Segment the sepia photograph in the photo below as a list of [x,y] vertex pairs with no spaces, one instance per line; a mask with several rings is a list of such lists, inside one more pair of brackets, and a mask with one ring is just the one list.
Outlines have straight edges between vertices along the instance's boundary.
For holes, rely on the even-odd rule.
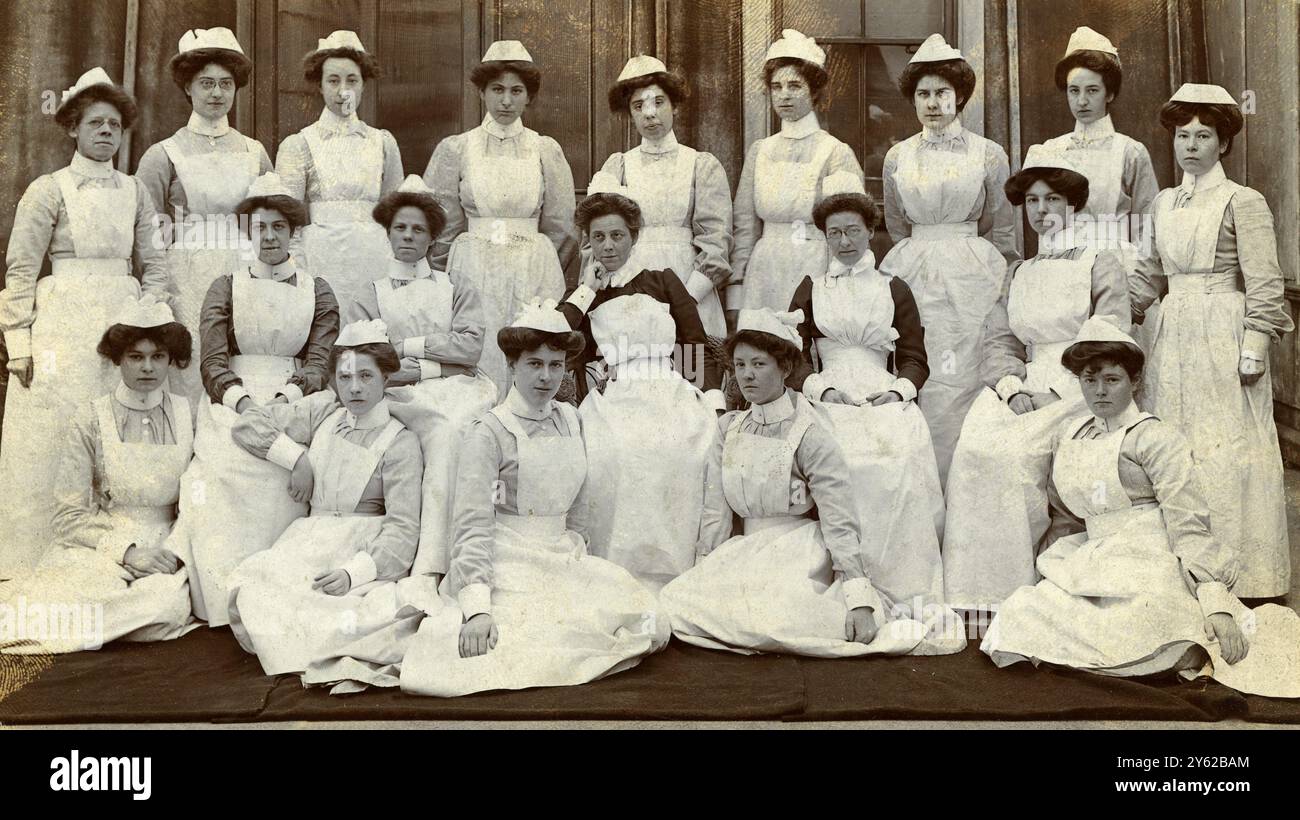
[[1250,792],[1249,759],[1220,732],[1300,727],[1300,86],[1300,0],[127,0],[5,0],[0,22],[0,728],[37,729],[62,752],[39,759],[35,791],[121,790],[151,800],[148,767],[115,769],[67,737],[126,729],[527,729],[1192,730],[1203,758],[1109,744],[1093,791]]

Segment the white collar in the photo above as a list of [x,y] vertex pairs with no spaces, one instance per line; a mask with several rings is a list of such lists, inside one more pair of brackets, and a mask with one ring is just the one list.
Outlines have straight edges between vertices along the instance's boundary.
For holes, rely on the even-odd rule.
[[955,117],[952,121],[942,129],[935,129],[927,125],[922,124],[922,137],[924,141],[934,143],[943,143],[955,141],[964,138],[964,130],[959,117]]
[[327,105],[322,110],[317,122],[324,134],[328,136],[357,133],[364,134],[365,123],[361,121],[355,111],[347,117],[341,117],[333,112]]
[[519,137],[525,130],[522,120],[522,115],[514,120],[509,126],[502,126],[490,113],[485,115],[481,126],[488,134],[499,139],[511,139]]
[[187,129],[202,136],[215,138],[225,136],[230,130],[227,115],[222,115],[219,120],[212,120],[202,117],[196,112],[192,112],[186,125]]
[[1076,121],[1073,131],[1073,136],[1086,140],[1100,140],[1116,134],[1111,117],[1108,113],[1107,115],[1090,123],[1083,123]]
[[540,421],[550,418],[554,411],[556,402],[552,399],[544,410],[538,410],[527,403],[519,392],[517,388],[512,385],[503,404],[507,410],[516,416],[535,421]]
[[1198,177],[1193,176],[1189,173],[1184,172],[1183,179],[1180,187],[1189,195],[1214,188],[1226,181],[1227,178],[1220,161],[1210,171]]
[[1092,418],[1091,425],[1105,433],[1109,433],[1123,429],[1137,421],[1144,415],[1131,399],[1129,405],[1117,416],[1108,421],[1096,416]]
[[113,178],[114,170],[111,160],[100,162],[86,157],[78,152],[75,152],[69,166],[71,170],[81,176],[96,179],[102,179]]
[[390,258],[387,269],[387,275],[389,279],[408,282],[417,279],[432,277],[432,272],[426,258],[421,258],[415,263],[406,263],[394,258]]
[[875,256],[869,247],[860,259],[850,269],[837,258],[832,257],[827,269],[827,277],[836,278],[847,275],[852,276],[868,270],[875,271]]
[[115,400],[127,408],[140,411],[148,411],[161,406],[164,394],[164,388],[160,386],[151,391],[145,392],[136,391],[126,386],[125,382],[119,382],[113,393]]
[[750,407],[750,417],[760,425],[770,425],[784,421],[792,417],[794,413],[794,405],[791,391],[786,388],[778,398],[766,404],[755,404]]
[[296,274],[296,265],[291,254],[282,262],[273,266],[263,262],[260,258],[255,260],[249,269],[252,276],[258,279],[268,279],[278,282],[283,282]]
[[1087,241],[1086,231],[1077,229],[1073,225],[1069,225],[1052,234],[1039,237],[1039,254],[1058,255],[1086,245]]
[[780,136],[794,140],[803,139],[821,130],[815,111],[810,111],[807,115],[795,121],[781,120]]
[[632,254],[629,254],[628,260],[618,269],[610,273],[608,287],[622,288],[632,281],[643,270],[636,266],[629,264],[632,259]]
[[639,147],[643,154],[659,155],[669,153],[678,148],[679,144],[673,131],[669,131],[665,136],[656,141],[653,141],[643,137]]
[[383,398],[373,407],[361,416],[357,417],[350,411],[345,411],[344,423],[351,428],[362,430],[378,428],[387,424],[391,418],[387,398]]

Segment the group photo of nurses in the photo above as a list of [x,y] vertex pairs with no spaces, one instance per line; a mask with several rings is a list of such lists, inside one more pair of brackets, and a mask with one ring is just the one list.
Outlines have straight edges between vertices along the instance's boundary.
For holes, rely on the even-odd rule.
[[[1111,119],[1126,68],[1109,37],[1082,26],[1063,44],[1052,81],[1075,129],[1012,153],[968,122],[984,64],[932,33],[893,68],[904,130],[867,174],[854,147],[827,131],[842,76],[819,40],[791,27],[775,33],[752,65],[772,129],[738,153],[674,128],[715,104],[662,55],[634,54],[595,98],[626,146],[578,166],[536,106],[570,91],[523,40],[492,41],[466,76],[465,99],[482,114],[403,162],[390,106],[362,105],[386,81],[384,56],[353,30],[320,31],[293,71],[311,122],[271,146],[231,127],[232,106],[255,104],[253,52],[228,27],[186,30],[165,68],[191,113],[127,169],[123,140],[150,105],[100,66],[66,79],[45,137],[71,159],[32,180],[13,209],[0,311],[9,377],[0,443],[0,606],[82,606],[101,612],[95,635],[0,639],[0,654],[61,654],[224,628],[269,676],[288,675],[340,695],[378,687],[429,697],[586,684],[633,668],[674,641],[720,652],[848,659],[971,653],[992,670],[1020,663],[1166,683],[1207,676],[1243,693],[1300,698],[1300,618],[1294,609],[1282,452],[1274,417],[1270,349],[1292,330],[1273,214],[1263,194],[1228,177],[1222,161],[1246,126],[1242,103],[1221,85],[1185,82],[1150,116],[1168,143],[1144,144]],[[1160,188],[1151,155],[1173,154],[1176,184]]]

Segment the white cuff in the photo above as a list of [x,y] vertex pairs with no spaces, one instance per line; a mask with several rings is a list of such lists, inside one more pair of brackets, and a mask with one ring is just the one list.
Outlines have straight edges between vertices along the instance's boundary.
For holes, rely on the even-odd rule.
[[426,359],[419,359],[420,379],[423,380],[436,379],[441,377],[442,373],[442,366],[437,362]]
[[898,393],[905,402],[915,400],[917,394],[917,390],[914,384],[909,379],[902,377],[897,377],[888,390]]
[[710,293],[714,292],[715,287],[711,279],[707,276],[698,271],[692,271],[685,283],[686,290],[697,303],[703,301]]
[[3,332],[9,360],[23,358],[32,358],[31,335],[31,328],[19,328]]
[[879,613],[883,610],[878,592],[874,588],[867,577],[856,578],[844,580],[842,590],[846,607],[850,610],[868,606],[873,612]]
[[462,588],[457,596],[463,617],[466,621],[478,614],[491,614],[491,588],[485,583],[472,583]]
[[279,434],[267,452],[266,460],[283,468],[292,471],[300,457],[307,452],[307,448],[283,434]]
[[240,384],[233,384],[223,393],[221,401],[222,405],[233,411],[237,411],[238,404],[242,399],[250,396],[247,390]]
[[292,403],[302,399],[304,395],[300,387],[294,384],[285,384],[277,393],[277,395],[282,395],[288,399],[290,403]]
[[423,336],[405,338],[400,345],[401,356],[410,358],[421,359],[425,358],[425,337]]
[[704,392],[703,396],[706,404],[709,408],[718,411],[726,411],[726,401],[725,396],[721,390],[715,388]]
[[994,388],[1001,401],[1006,402],[1017,393],[1024,392],[1024,383],[1020,377],[1013,375],[1008,375],[1001,378],[996,384]]
[[744,297],[743,283],[734,283],[727,287],[724,295],[725,309],[729,311],[742,309]]
[[341,569],[347,572],[350,578],[350,590],[375,580],[377,576],[377,567],[373,558],[369,553],[363,550],[358,552],[342,565]]
[[596,293],[589,287],[580,283],[566,301],[575,306],[584,314],[589,310],[592,303],[596,297]]
[[119,565],[123,565],[126,551],[137,543],[132,534],[124,532],[110,530],[101,537],[96,548],[97,552]]
[[1224,583],[1217,581],[1198,583],[1196,594],[1203,616],[1207,618],[1211,615],[1218,613],[1225,613],[1235,616],[1243,611],[1244,607],[1237,598]]
[[1245,329],[1241,349],[1241,355],[1260,361],[1267,361],[1271,340],[1271,334],[1251,329]]
[[822,375],[818,373],[811,373],[805,380],[802,390],[805,397],[812,401],[822,401],[823,395],[832,388],[826,381]]

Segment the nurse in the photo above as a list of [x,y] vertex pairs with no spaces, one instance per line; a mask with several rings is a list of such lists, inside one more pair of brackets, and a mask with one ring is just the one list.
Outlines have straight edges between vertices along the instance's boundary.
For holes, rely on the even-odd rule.
[[1098,250],[1089,241],[1088,228],[1073,221],[1091,198],[1091,182],[1062,154],[1038,145],[1028,151],[1023,169],[1008,180],[1004,189],[1012,205],[1024,205],[1032,229],[1039,235],[1038,255],[1027,261],[1012,263],[1009,289],[989,313],[984,330],[982,376],[984,386],[964,422],[948,481],[944,555],[945,586],[948,600],[957,608],[993,610],[1020,586],[1033,584],[1037,579],[1034,557],[1046,547],[1049,527],[1047,481],[1054,432],[1064,419],[1083,413],[1084,406],[1077,379],[1060,365],[1060,355],[1091,315],[1106,315],[1126,331],[1129,325],[1128,284],[1121,256],[1115,250]]
[[[339,335],[329,360],[334,391],[321,391],[296,402],[253,407],[234,425],[233,438],[246,451],[292,471],[286,492],[298,502],[310,501],[311,515],[294,521],[269,550],[250,556],[231,574],[229,606],[232,631],[246,650],[257,654],[266,674],[302,673],[312,658],[345,641],[375,618],[366,604],[370,593],[382,600],[409,571],[418,545],[422,460],[418,438],[391,414],[384,386],[401,365],[381,320],[348,324]],[[383,623],[391,619],[390,608],[378,616]]]
[[523,111],[537,100],[542,75],[521,42],[510,40],[492,43],[471,75],[486,113],[480,126],[439,142],[424,174],[424,182],[439,195],[448,220],[433,249],[431,264],[476,288],[483,299],[486,333],[480,367],[497,385],[499,398],[511,387],[507,364],[496,342],[496,332],[509,324],[524,303],[535,297],[560,300],[565,290],[564,270],[579,251],[573,220],[575,198],[573,177],[562,150],[554,139],[523,126]]
[[189,401],[164,389],[170,365],[186,368],[191,347],[188,331],[173,320],[169,307],[148,294],[141,302],[130,304],[99,341],[98,353],[117,367],[121,380],[113,390],[76,409],[68,438],[62,444],[53,539],[34,573],[4,587],[4,604],[71,613],[71,621],[52,633],[28,635],[0,646],[2,654],[54,654],[96,649],[110,640],[155,641],[179,637],[191,621],[187,577],[178,558],[163,543],[175,517],[178,481],[190,458],[193,435]]
[[321,94],[325,105],[317,121],[282,141],[276,160],[276,168],[293,197],[308,204],[312,223],[302,232],[303,267],[330,283],[343,311],[369,286],[375,270],[382,269],[391,254],[384,231],[371,220],[371,211],[382,195],[396,189],[402,182],[403,170],[399,148],[391,132],[368,125],[357,117],[366,83],[381,76],[377,59],[366,51],[354,31],[335,31],[302,59],[305,81]]
[[1296,659],[1300,646],[1300,615],[1273,604],[1249,611],[1233,592],[1242,579],[1239,553],[1213,529],[1214,516],[1204,499],[1191,450],[1175,426],[1138,409],[1131,396],[1142,375],[1144,356],[1136,342],[1098,316],[1086,321],[1076,342],[1064,351],[1061,364],[1077,376],[1088,411],[1066,421],[1056,430],[1051,475],[1053,494],[1069,514],[1082,518],[1088,531],[1061,538],[1036,559],[1043,581],[1019,589],[1004,602],[980,648],[1000,667],[1026,660],[1064,666],[1109,676],[1134,677],[1173,672],[1192,678],[1199,671],[1241,691],[1271,696],[1300,697]]
[[977,78],[963,55],[936,33],[924,42],[900,77],[900,91],[914,106],[923,131],[891,147],[884,161],[884,219],[894,246],[880,263],[881,271],[904,280],[914,294],[926,333],[926,346],[931,373],[918,399],[932,434],[941,480],[946,484],[951,457],[966,413],[980,390],[980,341],[983,322],[1003,288],[1007,263],[1017,257],[1014,241],[1014,212],[1002,191],[1009,174],[1007,155],[999,145],[965,129],[958,116],[970,98]]
[[[75,145],[70,165],[34,180],[19,200],[9,241],[4,291],[0,293],[0,329],[5,334],[9,372],[0,460],[0,577],[12,577],[33,567],[42,550],[51,543],[57,471],[47,468],[48,442],[63,440],[71,417],[80,407],[114,389],[120,379],[111,362],[92,353],[106,329],[144,292],[166,299],[168,273],[158,234],[154,208],[144,184],[112,168],[124,131],[134,125],[137,103],[99,67],[84,73],[63,95],[54,120]],[[38,279],[45,255],[51,259],[51,275]],[[139,281],[133,274],[133,256],[140,261]]]
[[199,406],[194,460],[182,478],[180,517],[169,543],[184,558],[191,576],[190,590],[196,616],[214,627],[228,624],[226,578],[247,556],[268,548],[292,521],[306,514],[307,507],[281,491],[290,478],[287,470],[243,451],[232,439],[231,430],[241,413],[258,406],[287,403],[329,388],[328,359],[340,325],[338,306],[329,284],[299,268],[290,251],[294,236],[307,222],[307,210],[293,197],[274,172],[258,178],[234,210],[258,255],[256,260],[217,278],[209,288],[200,316],[202,359],[200,369],[206,394]]
[[726,293],[726,310],[765,308],[783,311],[803,277],[823,273],[828,261],[825,238],[813,223],[812,210],[822,195],[821,180],[835,172],[848,172],[863,180],[863,172],[851,148],[822,129],[813,108],[822,102],[829,81],[825,53],[814,40],[793,29],[785,29],[765,54],[764,81],[773,109],[781,120],[780,133],[755,141],[746,156],[734,204],[734,246],[731,253],[732,278]]
[[498,341],[511,366],[514,384],[505,401],[471,425],[462,448],[451,570],[443,584],[444,605],[422,621],[402,660],[400,683],[404,692],[449,697],[489,690],[578,685],[628,669],[668,643],[669,623],[658,611],[653,594],[619,566],[588,554],[587,450],[578,413],[570,405],[554,401],[566,368],[566,357],[579,349],[584,341],[551,305],[537,303],[528,306],[511,326],[500,331]]
[[636,269],[670,270],[677,274],[697,304],[706,333],[711,337],[725,337],[726,331],[723,311],[717,288],[730,280],[731,200],[729,183],[722,165],[713,155],[678,143],[673,120],[688,96],[685,81],[656,58],[642,55],[630,59],[609,91],[610,112],[631,118],[642,140],[639,146],[629,151],[611,154],[590,182],[587,193],[612,192],[628,196],[640,205],[644,223],[630,264]]
[[[171,275],[171,300],[178,319],[190,332],[196,344],[192,360],[199,361],[199,312],[211,282],[236,267],[241,259],[240,231],[232,212],[256,177],[272,170],[271,160],[261,143],[231,128],[227,119],[238,90],[247,85],[253,66],[228,28],[189,30],[181,37],[178,52],[169,63],[172,79],[193,107],[187,124],[169,137],[149,147],[141,158],[134,176],[144,183],[165,226],[169,226],[167,260]],[[173,373],[172,389],[196,403],[204,392],[197,368]]]
[[908,285],[877,270],[870,243],[881,214],[854,175],[842,173],[826,178],[822,187],[828,194],[813,211],[815,224],[826,236],[833,256],[825,272],[800,282],[789,307],[806,317],[798,326],[803,360],[786,384],[818,405],[842,452],[851,478],[858,520],[864,525],[862,547],[866,568],[885,605],[921,621],[927,608],[943,601],[940,537],[944,505],[929,428],[914,399],[929,375],[922,327]]
[[1147,394],[1151,409],[1187,435],[1199,469],[1208,477],[1205,489],[1216,538],[1239,548],[1243,566],[1235,592],[1242,598],[1275,597],[1289,592],[1291,573],[1281,455],[1273,415],[1273,394],[1267,365],[1270,346],[1294,328],[1286,303],[1272,215],[1261,193],[1227,179],[1220,161],[1243,126],[1243,116],[1233,96],[1217,85],[1184,84],[1161,110],[1160,121],[1173,136],[1174,154],[1183,173],[1181,185],[1163,190],[1155,201],[1153,254],[1143,259],[1129,283],[1134,315],[1140,317],[1155,299],[1163,298],[1161,316],[1153,331]]
[[377,279],[352,307],[348,321],[382,319],[388,328],[389,340],[401,357],[401,370],[390,378],[389,383],[424,412],[411,426],[420,439],[424,462],[420,545],[412,574],[433,574],[438,581],[448,572],[451,531],[451,513],[458,454],[465,425],[495,406],[496,386],[476,368],[483,349],[485,331],[482,301],[471,283],[430,267],[426,258],[435,237],[439,235],[446,218],[433,193],[418,176],[410,175],[396,191],[385,196],[375,208],[373,218],[387,231],[392,250],[384,278]]
[[725,345],[749,410],[731,412],[718,420],[723,436],[723,489],[728,506],[744,520],[743,533],[730,538],[661,590],[660,601],[677,637],[691,644],[742,653],[779,652],[818,657],[845,657],[872,654],[944,654],[958,651],[966,645],[959,620],[936,626],[934,637],[920,621],[895,617],[868,576],[850,473],[840,449],[808,400],[784,385],[800,359],[799,313],[778,315],[764,309],[740,313],[737,331]]

